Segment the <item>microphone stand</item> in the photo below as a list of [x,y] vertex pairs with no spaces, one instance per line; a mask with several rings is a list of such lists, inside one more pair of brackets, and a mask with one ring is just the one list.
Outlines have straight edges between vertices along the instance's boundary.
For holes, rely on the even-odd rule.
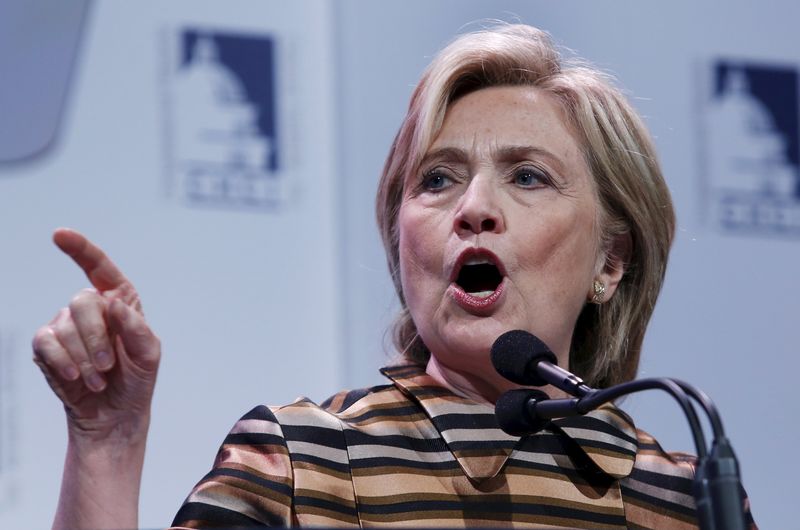
[[[678,380],[666,378],[653,378],[630,381],[605,389],[592,389],[583,384],[581,380],[572,374],[566,379],[563,370],[557,367],[550,373],[552,365],[539,362],[537,369],[542,377],[555,386],[580,397],[569,399],[542,399],[539,391],[527,390],[537,397],[530,398],[523,411],[537,423],[542,420],[584,414],[628,394],[653,389],[664,390],[677,400],[689,422],[698,458],[693,490],[697,508],[699,526],[703,530],[746,530],[738,463],[730,443],[725,434],[719,414],[714,404],[706,394],[689,384]],[[707,450],[706,440],[695,410],[688,397],[698,402],[707,415],[714,435],[710,451]]]

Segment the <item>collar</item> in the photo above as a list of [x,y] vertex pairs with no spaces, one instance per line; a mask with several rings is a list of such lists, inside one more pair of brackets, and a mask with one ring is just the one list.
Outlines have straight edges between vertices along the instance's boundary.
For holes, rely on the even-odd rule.
[[[503,432],[497,424],[492,405],[479,403],[458,395],[443,387],[425,372],[424,366],[413,364],[382,368],[380,372],[393,381],[398,389],[421,406],[468,477],[475,481],[481,481],[497,475],[521,439]],[[577,446],[599,471],[617,479],[628,476],[632,469],[638,448],[635,426],[629,416],[612,405],[606,405],[585,415],[554,420],[547,429],[553,434],[565,437],[573,442],[567,445]]]

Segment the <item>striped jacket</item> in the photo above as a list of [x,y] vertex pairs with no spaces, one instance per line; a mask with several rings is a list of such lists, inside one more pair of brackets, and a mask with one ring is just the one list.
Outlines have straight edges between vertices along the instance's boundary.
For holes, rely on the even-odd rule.
[[419,365],[385,368],[381,370],[394,384],[337,394],[319,406],[304,398],[281,408],[256,407],[235,424],[219,451],[214,466],[189,495],[172,524],[177,528],[256,526],[308,526],[357,527],[361,526],[585,528],[600,529],[687,529],[696,527],[692,494],[693,459],[687,455],[664,452],[651,436],[636,430],[629,416],[611,405],[584,416],[555,420],[547,429],[522,439],[508,435],[498,428],[492,407],[455,395],[434,382]]

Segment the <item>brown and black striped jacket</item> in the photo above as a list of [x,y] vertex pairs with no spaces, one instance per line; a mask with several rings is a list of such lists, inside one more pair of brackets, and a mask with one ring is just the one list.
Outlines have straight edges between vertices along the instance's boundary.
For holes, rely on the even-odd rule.
[[305,398],[279,408],[256,407],[236,423],[222,445],[213,468],[192,491],[173,522],[174,527],[299,526],[359,527],[363,526],[581,528],[604,529],[685,529],[697,527],[691,487],[694,469],[691,456],[664,452],[652,437],[635,428],[629,416],[611,405],[584,416],[554,421],[548,429],[522,439],[508,435],[498,428],[492,407],[450,393],[425,374],[423,367],[412,365],[382,369],[393,384],[337,394],[319,406]]

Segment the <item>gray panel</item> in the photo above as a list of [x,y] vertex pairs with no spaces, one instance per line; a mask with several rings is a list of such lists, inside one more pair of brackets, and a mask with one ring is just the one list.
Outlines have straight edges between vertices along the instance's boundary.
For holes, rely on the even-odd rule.
[[8,162],[35,156],[50,145],[56,135],[67,94],[73,66],[89,4],[88,0],[7,0],[0,3],[0,118],[0,162]]

